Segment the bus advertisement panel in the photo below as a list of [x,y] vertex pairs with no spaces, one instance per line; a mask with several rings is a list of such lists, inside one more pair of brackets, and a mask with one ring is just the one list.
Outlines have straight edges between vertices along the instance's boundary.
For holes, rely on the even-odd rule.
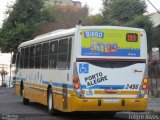
[[97,29],[99,30],[86,30],[86,29],[82,31],[82,43],[81,55],[84,56],[114,56],[135,57],[140,57],[140,32],[138,31],[119,30]]

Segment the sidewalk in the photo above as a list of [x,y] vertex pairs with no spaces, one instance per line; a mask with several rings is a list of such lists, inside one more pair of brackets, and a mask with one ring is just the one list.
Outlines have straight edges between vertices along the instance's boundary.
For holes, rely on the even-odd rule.
[[148,106],[147,110],[152,112],[156,112],[160,113],[160,98],[148,98]]

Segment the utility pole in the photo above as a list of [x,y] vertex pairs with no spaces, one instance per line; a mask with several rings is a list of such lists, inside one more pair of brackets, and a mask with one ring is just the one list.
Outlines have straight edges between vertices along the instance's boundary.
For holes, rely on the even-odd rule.
[[11,50],[11,54],[10,63],[10,72],[9,85],[9,89],[11,85],[11,73],[12,61],[12,52]]

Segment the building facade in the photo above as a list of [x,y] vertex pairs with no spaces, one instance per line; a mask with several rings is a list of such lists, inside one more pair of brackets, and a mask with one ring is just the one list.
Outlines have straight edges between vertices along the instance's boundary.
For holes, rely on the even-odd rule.
[[160,25],[160,13],[156,12],[157,13],[153,13],[149,15],[150,17],[150,21],[151,19],[154,24],[154,27],[156,27]]
[[7,74],[3,76],[3,81],[8,87],[12,87],[12,82],[13,80],[12,79],[15,73],[15,67],[13,66],[11,60],[12,62],[12,54],[10,53],[1,53],[0,51],[0,87],[2,84],[2,77],[1,73],[4,72]]
[[54,5],[52,6],[59,5],[63,5],[61,6],[66,5],[72,6],[81,7],[81,2],[77,1],[67,0],[49,0],[45,1],[46,3],[47,4]]

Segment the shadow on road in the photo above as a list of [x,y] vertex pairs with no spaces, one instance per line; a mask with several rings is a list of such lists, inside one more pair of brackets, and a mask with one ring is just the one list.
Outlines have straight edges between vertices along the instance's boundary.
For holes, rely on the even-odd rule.
[[87,113],[83,112],[78,112],[74,113],[63,113],[63,115],[56,115],[60,118],[70,120],[124,120],[124,118],[122,119],[118,118],[115,116],[113,116],[103,112],[104,113],[96,112],[85,112]]
[[[53,120],[55,119],[60,120],[124,120],[124,118],[122,119],[112,115],[110,113],[104,112],[78,112],[66,113],[60,112],[56,115],[49,115],[47,109],[47,107],[38,103],[32,102],[28,105],[33,109],[36,109],[42,111],[43,113],[44,114],[39,114],[40,118],[42,118],[46,117],[47,119],[48,120],[52,119]],[[38,115],[34,115],[32,116],[36,116]]]
[[43,114],[48,114],[47,107],[47,106],[34,102],[30,102],[29,106],[33,109],[39,110],[43,112],[45,113]]

